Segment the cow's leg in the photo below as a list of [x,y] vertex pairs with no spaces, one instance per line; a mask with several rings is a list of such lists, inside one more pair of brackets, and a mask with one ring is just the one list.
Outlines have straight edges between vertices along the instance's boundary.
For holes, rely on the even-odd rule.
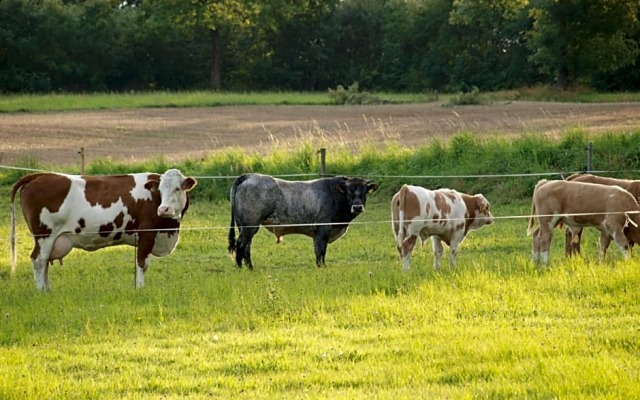
[[156,232],[142,232],[138,234],[138,239],[136,257],[136,274],[135,281],[137,289],[144,287],[144,274],[148,268],[152,252],[155,242]]
[[32,263],[33,267],[35,284],[37,290],[41,291],[50,292],[50,287],[48,277],[48,269],[49,265],[48,260],[41,257],[38,257],[34,259],[32,257]]
[[539,234],[539,228],[537,228],[533,231],[532,236],[532,259],[535,264],[538,264],[540,260],[540,255]]
[[413,250],[417,241],[417,235],[408,235],[404,240],[401,247],[401,256],[403,263],[403,270],[406,272],[410,270],[410,263]]
[[452,237],[450,241],[450,266],[454,268],[456,267],[458,250],[458,247],[464,238],[464,232],[462,231],[457,231]]
[[565,254],[568,258],[574,255],[580,254],[581,250],[581,237],[583,229],[581,228],[574,228],[567,226],[565,232]]
[[434,255],[434,260],[433,269],[435,270],[439,270],[441,265],[441,259],[444,252],[444,248],[443,246],[440,238],[436,236],[432,236],[432,244]]
[[600,261],[604,261],[606,254],[606,252],[612,239],[611,236],[606,233],[602,232],[601,232],[599,240],[599,257]]
[[32,263],[36,288],[37,290],[49,292],[50,288],[48,275],[49,260],[53,241],[44,239],[36,242],[32,251],[31,256]]
[[539,256],[539,260],[544,264],[547,264],[549,260],[549,252],[551,243],[552,235],[552,228],[546,223],[541,222],[539,227],[534,231],[534,260],[537,262],[536,252]]
[[236,245],[236,263],[241,269],[243,260],[244,260],[248,268],[252,270],[253,268],[251,257],[251,245],[253,237],[258,231],[258,224],[247,226],[240,226],[240,232]]
[[321,266],[325,265],[325,261],[326,251],[328,244],[328,232],[325,233],[324,230],[319,229],[316,233],[314,240],[314,249],[316,257],[316,266],[320,267]]

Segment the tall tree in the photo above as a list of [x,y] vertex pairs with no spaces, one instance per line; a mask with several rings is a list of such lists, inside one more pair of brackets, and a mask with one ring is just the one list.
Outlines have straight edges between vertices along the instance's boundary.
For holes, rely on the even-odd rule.
[[528,49],[524,45],[525,39],[524,32],[530,27],[526,9],[529,0],[453,0],[449,21],[456,31],[459,38],[457,44],[458,50],[453,65],[453,73],[452,80],[464,86],[476,86],[482,89],[496,89],[507,88],[529,83],[530,70],[527,66]]
[[564,89],[577,81],[591,78],[594,74],[615,70],[633,63],[640,51],[638,43],[632,38],[638,27],[638,10],[640,6],[637,0],[536,0],[531,2],[530,14],[533,19],[533,26],[529,33],[529,45],[534,54],[530,58],[539,68],[541,72],[554,77],[557,88]]
[[256,0],[156,0],[152,6],[156,12],[170,20],[174,29],[197,28],[204,28],[208,30],[211,49],[210,78],[210,85],[212,89],[221,89],[222,85],[222,75],[221,77],[223,54],[223,35],[232,30],[245,29],[253,24],[259,12],[260,6],[260,1]]

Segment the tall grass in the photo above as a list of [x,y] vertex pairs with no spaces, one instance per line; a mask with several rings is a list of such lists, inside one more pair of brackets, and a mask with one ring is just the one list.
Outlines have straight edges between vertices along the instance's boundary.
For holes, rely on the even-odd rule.
[[[496,204],[528,199],[536,182],[543,177],[552,179],[585,170],[587,156],[585,148],[588,142],[593,142],[593,167],[599,171],[607,171],[607,175],[634,179],[640,175],[640,131],[622,134],[610,133],[590,135],[578,129],[564,132],[559,138],[549,138],[531,134],[514,139],[474,135],[470,132],[454,136],[447,142],[437,140],[413,149],[403,147],[392,138],[382,143],[365,141],[355,148],[343,143],[314,138],[301,138],[298,147],[279,148],[276,143],[268,154],[247,153],[239,149],[228,149],[213,153],[201,159],[186,161],[178,166],[187,174],[202,177],[193,198],[217,202],[228,200],[228,189],[233,178],[245,172],[258,172],[298,179],[310,179],[318,176],[321,170],[319,148],[326,148],[326,173],[331,174],[355,175],[376,180],[382,183],[381,196],[390,196],[405,182],[433,188],[449,187],[468,192],[483,193]],[[106,160],[94,160],[86,169],[87,174],[115,174],[146,170],[161,172],[176,165],[159,158],[133,164],[121,164]],[[19,170],[0,171],[0,184],[9,185],[27,172]]]

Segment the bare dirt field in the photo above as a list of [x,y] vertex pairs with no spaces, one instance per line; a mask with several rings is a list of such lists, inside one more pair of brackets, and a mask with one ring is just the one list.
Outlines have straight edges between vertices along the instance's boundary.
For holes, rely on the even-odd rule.
[[533,133],[553,136],[571,129],[581,129],[590,133],[637,131],[640,127],[640,103],[590,104],[567,103],[509,102],[479,106],[445,107],[437,103],[423,104],[365,106],[234,106],[203,108],[138,109],[47,113],[0,114],[0,165],[13,166],[24,164],[26,160],[35,160],[41,165],[80,165],[80,148],[84,149],[86,164],[96,159],[107,159],[120,162],[140,161],[160,156],[169,161],[193,159],[230,147],[243,148],[250,152],[267,152],[276,147],[289,147],[310,140],[322,144],[337,142],[348,144],[393,140],[405,146],[419,146],[436,138],[444,140],[457,133],[470,132],[474,134],[512,137]]

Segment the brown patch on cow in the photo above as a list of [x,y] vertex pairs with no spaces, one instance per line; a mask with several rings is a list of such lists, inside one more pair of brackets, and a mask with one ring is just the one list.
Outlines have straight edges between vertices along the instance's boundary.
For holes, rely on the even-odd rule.
[[450,195],[443,193],[439,191],[434,191],[434,201],[437,209],[441,212],[444,219],[446,219],[451,213],[451,207],[445,198],[449,198],[455,200],[455,196],[453,199]]
[[119,241],[122,237],[122,231],[118,231],[114,236],[114,238],[113,236],[114,241]]
[[132,206],[134,202],[130,192],[135,186],[135,181],[133,176],[129,175],[118,175],[114,176],[110,176],[108,180],[102,177],[82,176],[86,183],[85,191],[84,191],[87,202],[92,206],[99,205],[104,208],[107,208],[120,199],[124,202],[127,207]]
[[135,232],[138,228],[138,224],[137,220],[133,219],[126,224],[125,231],[126,234],[131,235],[135,233]]
[[465,205],[466,210],[465,215],[464,233],[467,234],[469,230],[470,225],[472,224],[476,217],[476,212],[478,208],[477,198],[473,196],[467,195],[469,194],[460,193],[460,197],[461,197]]
[[404,204],[402,204],[400,208],[404,210],[405,220],[410,220],[420,215],[420,204],[419,200],[415,194],[411,191],[406,188],[406,192],[404,194]]
[[99,235],[103,237],[107,237],[113,232],[114,228],[114,224],[111,222],[108,223],[103,225],[102,224],[99,228]]
[[14,185],[14,191],[21,187],[20,199],[23,210],[35,213],[37,218],[36,219],[39,223],[39,216],[42,210],[45,209],[52,213],[58,213],[69,192],[71,186],[71,182],[69,178],[62,175],[46,173],[36,175],[27,181],[25,178],[32,176],[26,176]]
[[120,212],[116,217],[113,222],[116,228],[120,228],[123,226],[125,215],[123,212]]

